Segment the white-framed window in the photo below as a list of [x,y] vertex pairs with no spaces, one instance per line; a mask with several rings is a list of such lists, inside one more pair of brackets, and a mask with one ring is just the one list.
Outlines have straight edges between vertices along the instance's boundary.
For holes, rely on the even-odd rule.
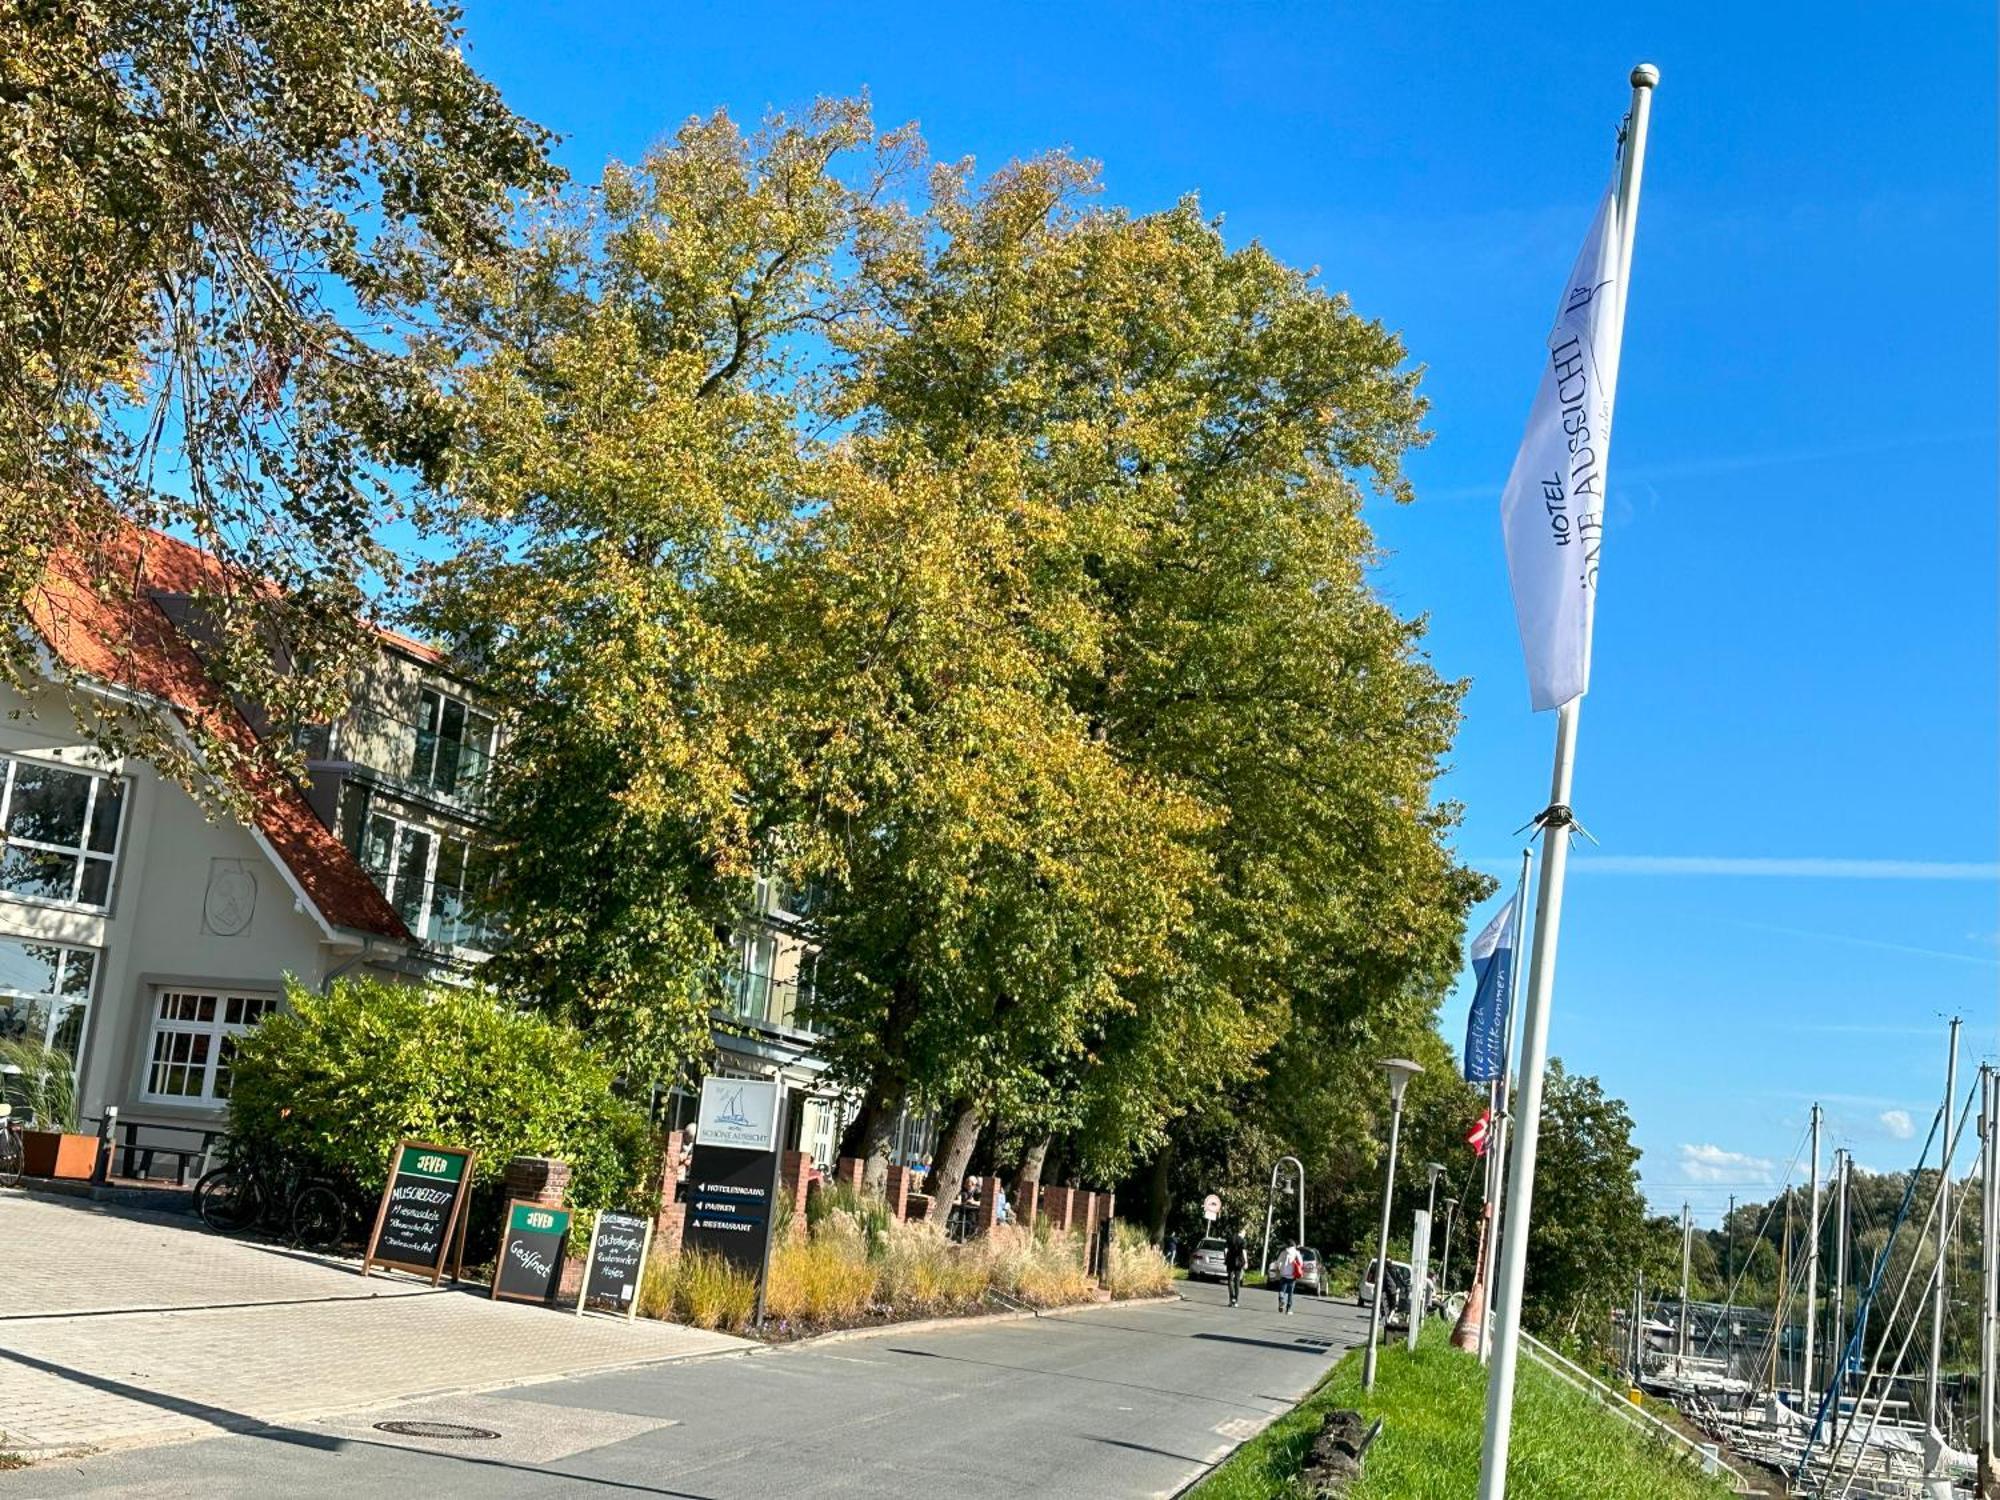
[[163,987],[154,992],[153,1020],[144,1095],[153,1100],[214,1102],[228,1099],[236,1037],[279,1007],[277,995],[214,988]]
[[77,1062],[92,990],[96,954],[89,949],[0,937],[0,1039],[35,1041],[61,1049]]
[[445,794],[474,799],[481,794],[490,766],[495,743],[496,721],[459,698],[427,686],[420,690],[416,738],[410,775],[416,783]]
[[471,845],[468,840],[376,810],[370,813],[362,834],[361,861],[413,934],[431,943],[491,953],[498,937],[475,910]]
[[106,772],[9,756],[0,759],[0,892],[19,897],[104,909],[109,906],[126,796],[126,781]]

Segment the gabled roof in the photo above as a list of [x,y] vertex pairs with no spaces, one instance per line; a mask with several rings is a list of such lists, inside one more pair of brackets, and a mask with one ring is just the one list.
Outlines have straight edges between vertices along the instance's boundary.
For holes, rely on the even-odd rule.
[[[256,744],[256,733],[205,669],[198,655],[155,600],[161,595],[187,595],[216,585],[224,575],[211,555],[162,533],[126,528],[114,537],[95,572],[73,554],[57,554],[29,603],[29,614],[49,649],[71,671],[167,704],[187,722],[244,747]],[[408,929],[359,863],[312,810],[299,786],[280,772],[261,767],[249,773],[255,830],[289,874],[295,887],[328,927],[411,942]]]

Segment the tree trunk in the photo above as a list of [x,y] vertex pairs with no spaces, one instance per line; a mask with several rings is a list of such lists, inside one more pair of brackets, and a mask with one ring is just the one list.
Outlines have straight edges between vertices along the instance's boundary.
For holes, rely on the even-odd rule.
[[979,1138],[983,1122],[982,1111],[977,1101],[963,1099],[955,1108],[930,1185],[940,1223],[947,1222],[950,1209],[957,1201],[963,1189],[964,1179]]
[[1045,1133],[1025,1153],[1016,1176],[1013,1194],[1016,1217],[1025,1223],[1038,1196],[1043,1166],[1051,1144],[1051,1137]]
[[872,1102],[862,1150],[863,1162],[862,1190],[865,1197],[886,1197],[887,1172],[895,1143],[897,1127],[902,1114],[903,1100],[886,1098]]
[[1172,1148],[1170,1143],[1162,1146],[1151,1167],[1149,1187],[1148,1218],[1148,1229],[1153,1243],[1163,1246],[1169,1217],[1169,1176]]

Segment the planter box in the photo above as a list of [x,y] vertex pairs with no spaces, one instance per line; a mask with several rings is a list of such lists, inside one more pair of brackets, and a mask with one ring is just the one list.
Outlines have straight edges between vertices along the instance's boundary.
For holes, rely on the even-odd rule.
[[92,1177],[98,1154],[99,1140],[93,1135],[31,1130],[22,1132],[23,1173],[30,1176],[87,1181]]

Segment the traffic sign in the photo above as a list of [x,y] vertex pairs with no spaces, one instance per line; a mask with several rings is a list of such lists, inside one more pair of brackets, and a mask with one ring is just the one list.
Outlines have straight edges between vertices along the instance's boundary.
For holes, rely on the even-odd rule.
[[1205,1221],[1212,1222],[1219,1218],[1221,1203],[1218,1195],[1211,1193],[1204,1198],[1202,1205]]

